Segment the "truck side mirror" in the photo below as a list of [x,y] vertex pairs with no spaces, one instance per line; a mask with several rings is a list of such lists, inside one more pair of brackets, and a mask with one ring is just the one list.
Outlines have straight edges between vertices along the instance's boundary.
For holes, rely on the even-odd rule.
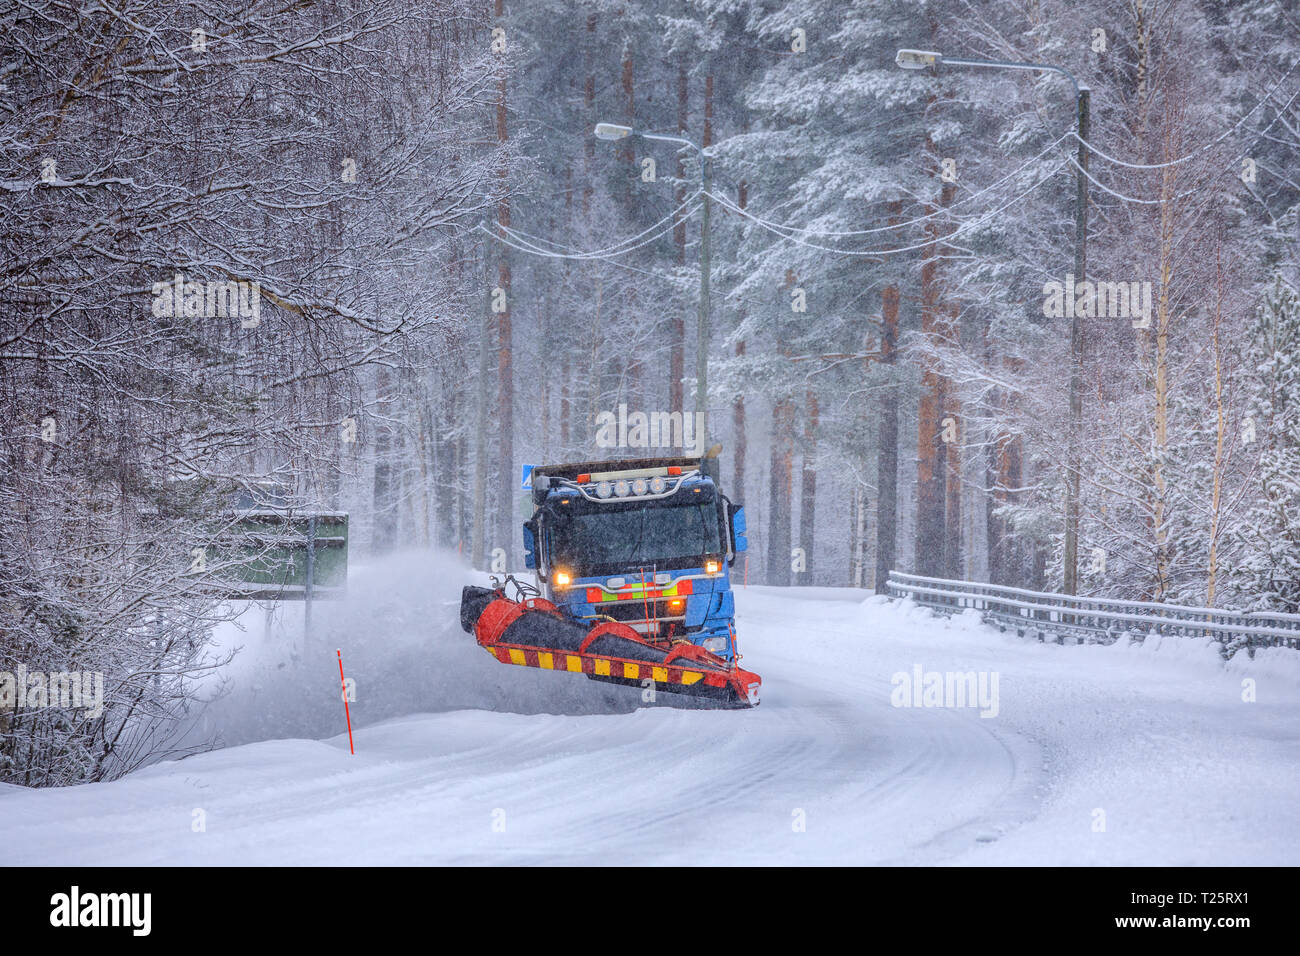
[[551,481],[550,477],[544,474],[539,474],[534,471],[531,481],[531,490],[533,503],[539,506],[545,502],[550,489]]
[[733,504],[729,504],[731,529],[732,533],[732,551],[736,554],[747,552],[746,521],[743,506]]
[[529,569],[536,569],[537,565],[535,531],[534,521],[523,522],[523,539],[525,559],[525,566]]

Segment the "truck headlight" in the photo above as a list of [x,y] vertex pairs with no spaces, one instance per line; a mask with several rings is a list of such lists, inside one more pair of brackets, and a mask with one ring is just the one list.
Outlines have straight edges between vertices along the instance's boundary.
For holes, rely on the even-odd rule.
[[705,639],[700,645],[706,650],[716,654],[720,654],[724,653],[727,647],[728,639],[726,636],[715,636]]
[[613,487],[610,481],[601,481],[596,485],[595,492],[598,497],[604,499],[609,498],[613,492]]

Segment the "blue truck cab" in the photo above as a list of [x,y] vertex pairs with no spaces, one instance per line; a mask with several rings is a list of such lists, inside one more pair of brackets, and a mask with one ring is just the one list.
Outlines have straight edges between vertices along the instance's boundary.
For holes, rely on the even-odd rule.
[[535,571],[541,593],[573,618],[590,625],[609,619],[625,623],[653,642],[691,641],[730,662],[737,660],[731,571],[737,555],[747,549],[743,508],[727,499],[719,487],[717,457],[687,457],[576,463],[535,467],[530,474],[534,514],[523,526],[526,566]]

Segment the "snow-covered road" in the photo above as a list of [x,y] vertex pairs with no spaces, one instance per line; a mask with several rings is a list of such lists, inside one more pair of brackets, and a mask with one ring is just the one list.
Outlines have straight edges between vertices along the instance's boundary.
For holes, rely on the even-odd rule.
[[[1062,647],[1025,641],[965,619],[950,621],[848,590],[751,588],[738,592],[738,632],[746,666],[764,676],[763,704],[755,711],[714,711],[635,705],[638,691],[496,663],[455,626],[453,602],[463,578],[444,566],[434,585],[410,575],[379,573],[369,593],[363,579],[308,672],[302,665],[236,673],[235,691],[208,716],[235,746],[148,768],[117,782],[50,791],[0,788],[0,848],[12,864],[897,863],[1297,864],[1300,852],[1300,654],[1279,651],[1224,665],[1211,647],[1169,639],[1140,646]],[[998,674],[997,715],[981,718],[978,708],[895,707],[891,677],[922,670]],[[285,733],[320,736],[342,724],[334,646],[357,676],[355,757],[344,733],[321,739],[259,739]],[[1242,701],[1245,678],[1254,679],[1256,702]]]

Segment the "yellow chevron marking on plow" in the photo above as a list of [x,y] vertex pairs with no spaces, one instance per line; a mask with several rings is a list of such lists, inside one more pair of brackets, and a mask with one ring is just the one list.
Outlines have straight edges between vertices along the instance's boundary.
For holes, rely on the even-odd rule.
[[[613,676],[612,664],[621,664],[623,677],[627,679],[639,679],[641,675],[641,666],[635,663],[623,662],[614,662],[604,659],[593,659],[593,673],[602,676]],[[575,655],[567,654],[562,656],[562,669],[576,673],[582,673],[582,657]],[[652,679],[661,683],[674,682],[667,667],[651,666],[650,671]],[[556,669],[556,662],[553,653],[539,651],[537,666],[546,669]],[[692,685],[702,680],[704,676],[702,672],[682,671],[678,682],[684,685]],[[511,664],[528,666],[528,662],[524,651],[516,648],[507,648]],[[485,648],[494,657],[498,656],[497,649]]]

